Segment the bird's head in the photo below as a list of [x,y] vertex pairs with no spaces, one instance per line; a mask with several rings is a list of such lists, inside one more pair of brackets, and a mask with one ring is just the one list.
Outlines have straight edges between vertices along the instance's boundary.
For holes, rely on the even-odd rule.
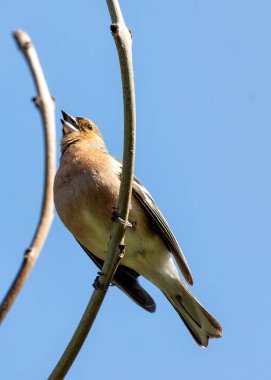
[[63,128],[63,136],[61,145],[62,149],[62,154],[66,148],[74,142],[79,141],[85,141],[89,142],[93,145],[106,150],[105,144],[102,136],[98,128],[93,121],[86,118],[80,117],[74,117],[68,114],[61,110],[63,117],[61,121]]

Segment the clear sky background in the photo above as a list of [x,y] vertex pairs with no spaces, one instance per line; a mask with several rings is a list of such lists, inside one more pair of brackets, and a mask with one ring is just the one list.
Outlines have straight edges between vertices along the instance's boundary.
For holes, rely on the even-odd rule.
[[[176,313],[160,291],[146,281],[142,281],[157,303],[157,313],[148,314],[115,288],[111,288],[90,334],[74,365],[67,376],[68,380],[107,379],[129,380],[166,379],[270,379],[270,306],[271,186],[270,171],[271,149],[271,44],[270,1],[231,0],[223,1],[208,0],[170,1],[120,1],[127,24],[133,31],[138,124],[137,132],[136,173],[155,198],[181,245],[194,275],[194,293],[222,324],[225,336],[220,340],[211,341],[208,349],[200,349],[194,342]],[[43,146],[40,116],[30,100],[36,93],[27,67],[11,36],[11,31],[18,28],[24,29],[31,35],[39,54],[51,92],[56,97],[57,121],[62,109],[71,114],[90,118],[98,124],[112,154],[121,157],[123,125],[122,98],[119,65],[115,46],[109,30],[110,20],[105,1],[18,1],[2,0],[0,23],[1,47],[0,91],[1,105],[1,215],[0,296],[4,295],[20,265],[24,250],[28,247],[39,215],[43,182]],[[88,302],[97,270],[56,216],[46,244],[26,285],[0,329],[1,379],[46,379],[66,346]],[[57,122],[58,144],[61,136],[61,125]]]

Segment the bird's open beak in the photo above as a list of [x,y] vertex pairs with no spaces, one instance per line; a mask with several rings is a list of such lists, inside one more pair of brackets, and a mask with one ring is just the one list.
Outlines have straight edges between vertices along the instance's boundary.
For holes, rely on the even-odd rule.
[[80,129],[77,121],[76,118],[75,118],[61,110],[63,117],[63,119],[61,119],[61,124],[62,122],[63,128],[65,133],[68,133],[73,131],[78,132],[79,130]]

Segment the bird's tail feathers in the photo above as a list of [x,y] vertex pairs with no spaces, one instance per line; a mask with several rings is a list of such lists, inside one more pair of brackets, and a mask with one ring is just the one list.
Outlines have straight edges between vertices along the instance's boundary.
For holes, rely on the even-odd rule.
[[179,290],[176,294],[176,291],[168,293],[169,292],[164,292],[164,293],[183,321],[189,331],[196,342],[202,347],[207,347],[208,345],[209,338],[220,338],[222,335],[222,329],[220,325],[217,321],[198,301],[190,292],[186,286],[180,281],[179,286]]

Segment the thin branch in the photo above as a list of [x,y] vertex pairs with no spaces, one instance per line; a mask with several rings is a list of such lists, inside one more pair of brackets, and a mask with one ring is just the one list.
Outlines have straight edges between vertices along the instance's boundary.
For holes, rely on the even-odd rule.
[[124,22],[120,8],[117,0],[106,0],[112,21],[111,29],[118,51],[122,77],[123,96],[124,108],[124,138],[123,169],[119,196],[118,207],[119,217],[125,223],[115,223],[113,229],[109,243],[107,254],[102,271],[103,275],[97,278],[95,283],[99,285],[94,291],[81,320],[72,338],[65,351],[49,378],[49,380],[63,379],[72,365],[84,342],[93,324],[114,274],[121,259],[124,255],[124,235],[128,220],[129,207],[131,198],[135,151],[135,133],[136,121],[135,100],[134,81],[132,59],[132,40],[131,35]]
[[38,96],[33,100],[40,112],[44,128],[45,148],[45,178],[42,208],[40,218],[32,241],[29,247],[25,252],[21,266],[12,284],[0,306],[0,324],[12,306],[30,273],[35,263],[38,258],[45,241],[53,219],[53,212],[54,208],[53,197],[53,185],[56,163],[56,148],[55,125],[55,110],[54,101],[49,91],[39,60],[37,53],[30,38],[27,33],[18,30],[14,32],[14,37],[28,64],[35,83]]

